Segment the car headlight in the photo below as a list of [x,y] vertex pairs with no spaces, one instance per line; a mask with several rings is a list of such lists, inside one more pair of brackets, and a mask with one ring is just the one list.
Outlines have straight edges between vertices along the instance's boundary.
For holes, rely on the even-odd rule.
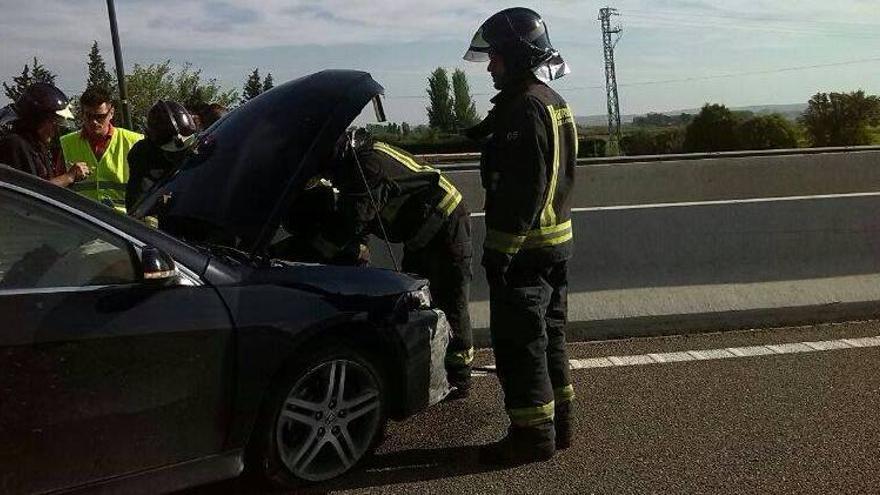
[[427,309],[432,307],[432,300],[430,291],[428,285],[426,285],[419,289],[408,293],[407,295],[407,299],[410,309]]

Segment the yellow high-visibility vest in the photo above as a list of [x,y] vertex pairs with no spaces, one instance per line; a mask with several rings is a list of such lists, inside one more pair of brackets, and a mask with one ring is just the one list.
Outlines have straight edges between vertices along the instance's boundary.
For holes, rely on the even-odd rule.
[[109,145],[99,161],[96,157],[87,139],[78,131],[62,136],[60,140],[65,162],[69,163],[82,162],[87,164],[91,172],[85,180],[72,184],[71,189],[93,200],[112,206],[116,209],[125,212],[125,192],[129,175],[128,154],[133,145],[144,137],[141,134],[121,128],[115,127]]

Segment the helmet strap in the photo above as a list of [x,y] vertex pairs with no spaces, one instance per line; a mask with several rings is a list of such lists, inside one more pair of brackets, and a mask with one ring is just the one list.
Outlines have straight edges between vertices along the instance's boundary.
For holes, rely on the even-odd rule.
[[[192,136],[183,136],[180,131],[180,129],[174,116],[166,100],[162,100],[162,105],[168,116],[174,129],[175,134],[172,138],[174,147],[179,151],[185,149]],[[164,143],[166,144],[161,146],[164,148],[169,143]]]

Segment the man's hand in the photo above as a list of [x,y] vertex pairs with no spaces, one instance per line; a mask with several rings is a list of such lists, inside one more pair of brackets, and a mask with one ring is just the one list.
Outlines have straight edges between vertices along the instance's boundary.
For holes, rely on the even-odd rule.
[[512,260],[512,256],[489,249],[485,249],[483,254],[481,264],[485,268],[487,279],[490,286],[502,285],[506,283],[505,276]]
[[78,182],[83,180],[90,175],[90,170],[87,164],[83,162],[76,162],[71,165],[67,172],[72,182]]
[[371,254],[368,246],[364,244],[359,244],[358,250],[359,250],[357,261],[358,266],[362,266],[364,267],[370,265]]

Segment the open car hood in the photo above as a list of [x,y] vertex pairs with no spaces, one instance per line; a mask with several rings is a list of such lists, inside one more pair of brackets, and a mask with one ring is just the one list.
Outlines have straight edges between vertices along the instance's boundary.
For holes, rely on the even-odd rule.
[[283,214],[296,195],[331,157],[335,143],[370,101],[382,94],[384,89],[366,72],[343,70],[327,70],[285,83],[266,92],[230,113],[207,130],[200,139],[195,156],[188,160],[173,177],[142,202],[136,215],[150,210],[160,202],[164,224],[176,226],[171,233],[187,236],[181,226],[197,241],[199,237],[253,253],[259,253],[268,245],[279,225]]

